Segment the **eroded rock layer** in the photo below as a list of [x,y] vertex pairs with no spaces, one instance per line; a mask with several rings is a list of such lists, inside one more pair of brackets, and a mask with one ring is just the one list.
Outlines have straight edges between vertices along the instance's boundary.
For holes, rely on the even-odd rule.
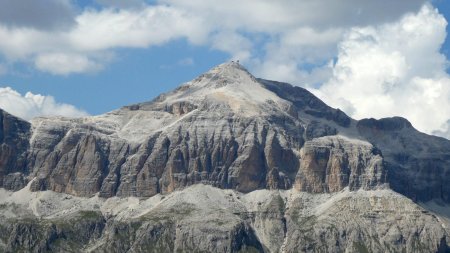
[[259,189],[289,189],[293,187],[299,190],[314,193],[336,192],[348,187],[352,190],[369,190],[389,187],[418,201],[437,199],[450,202],[450,141],[417,132],[406,120],[400,118],[377,120],[353,120],[339,110],[331,108],[304,89],[286,84],[255,78],[237,63],[225,63],[168,93],[163,94],[150,102],[128,106],[103,115],[74,119],[54,117],[33,119],[29,124],[2,111],[0,119],[0,182],[5,189],[18,190],[34,179],[30,188],[35,191],[49,190],[88,197],[98,193],[103,197],[124,196],[149,197],[159,193],[168,193],[198,183],[207,184],[221,188],[249,192]]

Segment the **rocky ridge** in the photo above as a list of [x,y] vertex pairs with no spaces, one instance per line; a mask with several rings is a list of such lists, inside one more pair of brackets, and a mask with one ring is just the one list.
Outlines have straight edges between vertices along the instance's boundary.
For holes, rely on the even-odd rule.
[[[167,193],[197,183],[209,184],[217,187],[248,192],[258,189],[288,189],[296,185],[304,190],[309,189],[313,192],[326,192],[339,190],[351,184],[353,190],[360,186],[369,189],[383,185],[385,181],[382,163],[374,164],[368,160],[377,159],[378,153],[372,153],[371,143],[363,143],[364,150],[359,151],[353,147],[362,143],[338,135],[338,128],[348,127],[353,121],[339,110],[332,109],[301,87],[290,92],[293,87],[256,79],[241,66],[236,63],[227,63],[217,67],[171,92],[160,96],[152,102],[132,105],[104,115],[77,119],[53,118],[37,118],[32,121],[25,168],[19,171],[20,177],[25,179],[6,189],[19,189],[33,178],[37,177],[32,186],[33,190],[50,190],[81,196],[91,196],[99,191],[102,197],[121,196],[149,197],[159,193]],[[318,164],[301,162],[303,156],[317,156],[328,156]],[[316,145],[323,146],[325,154],[317,149],[300,152],[303,147],[312,147]],[[351,149],[359,154],[347,157],[345,148]],[[364,165],[357,165],[358,156],[365,156]],[[320,179],[313,175],[315,170],[324,170]],[[314,138],[331,135],[330,139],[324,138],[321,144]],[[331,167],[333,174],[329,180],[324,177]],[[329,169],[324,163],[330,159],[335,161]],[[344,168],[341,162],[353,165],[350,169]],[[376,166],[376,173],[365,171],[374,169],[369,166]]]
[[[34,198],[25,203],[10,199],[4,203],[0,216],[9,231],[13,231],[11,238],[3,238],[1,247],[8,250],[57,251],[97,251],[140,252],[150,248],[168,251],[200,251],[233,252],[248,250],[263,252],[311,252],[315,251],[376,252],[394,251],[419,252],[446,252],[448,239],[448,213],[432,213],[428,205],[421,207],[416,203],[435,203],[445,209],[450,200],[450,141],[418,132],[403,118],[353,120],[340,110],[331,108],[305,89],[278,82],[255,78],[239,64],[232,62],[220,65],[195,79],[149,102],[127,106],[103,115],[74,119],[57,117],[35,118],[29,123],[0,110],[0,186],[10,191],[9,196],[29,190]],[[72,210],[68,205],[62,212],[77,220],[82,219],[81,226],[71,227],[56,216],[41,214],[38,210],[41,194],[69,194],[88,203],[94,199],[99,207],[89,206]],[[148,208],[137,216],[126,213],[111,213],[101,208],[100,204],[116,198],[145,198],[157,202],[162,209]],[[202,195],[202,191],[214,191],[213,201],[199,205],[193,196]],[[268,195],[255,206],[239,198],[261,198],[254,195],[262,192]],[[195,203],[182,200],[171,202],[163,201],[164,196],[179,196],[185,194]],[[73,248],[61,248],[60,241],[74,243]],[[10,216],[11,207],[18,207],[22,214]],[[49,202],[48,212],[63,202]]]

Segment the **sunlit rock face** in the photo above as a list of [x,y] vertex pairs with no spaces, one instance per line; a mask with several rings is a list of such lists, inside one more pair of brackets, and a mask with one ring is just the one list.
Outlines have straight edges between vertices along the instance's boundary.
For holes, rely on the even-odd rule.
[[0,110],[0,187],[0,235],[0,251],[63,252],[179,252],[439,252],[448,252],[450,201],[450,141],[418,132],[407,120],[400,118],[353,120],[341,111],[328,106],[305,89],[278,82],[255,78],[238,63],[231,62],[220,65],[168,93],[160,95],[152,101],[128,106],[102,115],[74,119],[59,117],[35,118],[29,123]]
[[[352,190],[389,187],[416,200],[440,199],[450,202],[449,141],[419,133],[406,120],[399,118],[355,121],[339,110],[331,108],[304,89],[287,84],[255,78],[238,63],[233,62],[220,65],[172,91],[161,95],[152,101],[124,107],[103,115],[74,119],[56,117],[35,119],[29,124],[6,113],[2,113],[2,149],[0,163],[4,188],[15,190],[22,188],[31,179],[36,178],[31,185],[32,190],[51,190],[79,196],[91,196],[97,193],[104,197],[119,196],[149,197],[159,193],[167,193],[198,183],[208,184],[221,188],[249,192],[258,189],[295,189],[315,193],[337,192],[348,186]],[[18,145],[10,145],[13,140]]]

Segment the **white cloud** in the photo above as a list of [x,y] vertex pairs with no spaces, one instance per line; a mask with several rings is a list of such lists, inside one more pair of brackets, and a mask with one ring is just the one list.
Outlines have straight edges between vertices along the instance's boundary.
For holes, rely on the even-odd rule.
[[222,31],[211,36],[211,40],[212,48],[220,50],[226,52],[230,54],[232,59],[237,60],[246,60],[250,59],[251,55],[251,50],[253,46],[252,42],[247,38],[237,32],[231,31]]
[[446,71],[446,57],[438,52],[446,37],[446,19],[429,5],[425,5],[417,14],[409,14],[398,21],[378,26],[373,26],[351,29],[339,45],[339,51],[336,63],[333,67],[333,76],[327,83],[314,92],[331,105],[341,108],[357,119],[368,117],[384,117],[400,115],[410,120],[417,129],[430,133],[437,130],[444,131],[443,127],[450,117],[450,78]]
[[[321,84],[329,79],[331,75],[330,61],[337,53],[336,45],[342,38],[343,29],[334,28],[321,31],[316,30],[309,27],[303,27],[296,29],[287,31],[279,37],[279,39],[271,42],[266,45],[266,53],[263,58],[253,66],[257,75],[266,78],[289,82],[296,84],[310,85]],[[308,70],[306,69],[308,65],[313,65],[314,67]],[[320,65],[321,67],[315,67],[314,65]]]
[[197,43],[202,41],[206,35],[202,27],[201,21],[196,17],[180,10],[164,6],[150,6],[139,10],[125,10],[105,9],[100,11],[90,10],[84,12],[76,18],[77,24],[76,28],[68,34],[68,38],[73,47],[81,51],[92,51],[103,50],[121,47],[131,47],[144,48],[155,45],[159,45],[178,38],[186,38],[192,42]]
[[0,87],[0,108],[14,115],[22,118],[28,120],[38,116],[51,116],[80,117],[89,115],[85,111],[78,109],[72,105],[56,102],[52,96],[45,96],[28,92],[24,96],[9,87],[3,88]]
[[438,136],[444,137],[450,140],[450,120],[449,120],[442,126],[441,130],[436,130],[431,133]]
[[97,71],[110,61],[112,57],[104,57],[112,54],[113,50],[117,48],[145,48],[156,45],[160,45],[175,39],[185,38],[193,44],[197,44],[203,42],[207,36],[207,32],[204,28],[199,18],[183,11],[165,6],[149,6],[139,9],[108,9],[96,10],[90,9],[86,10],[75,18],[75,25],[66,31],[42,30],[30,27],[10,27],[0,23],[0,51],[10,62],[19,61],[32,63],[40,70],[56,74],[66,75],[72,73],[81,73]]
[[230,30],[237,29],[256,32],[276,33],[301,26],[310,27],[314,27],[320,29],[327,29],[333,27],[347,27],[357,25],[377,24],[398,19],[398,17],[407,12],[412,11],[417,11],[426,0],[415,0],[396,2],[394,3],[390,0],[369,1],[353,0],[330,1],[326,0],[305,1],[291,0],[249,0],[245,1],[237,0],[220,1],[204,0],[159,0],[160,3],[167,4],[175,8],[182,9],[200,16],[219,27]]
[[[309,1],[287,0],[274,1],[270,0],[251,0],[247,1],[233,0],[223,2],[204,0],[159,0],[160,3],[168,4],[170,7],[183,10],[204,20],[205,28],[211,30],[207,43],[212,47],[229,53],[232,59],[238,59],[248,66],[259,76],[297,83],[306,83],[313,85],[326,81],[330,75],[329,62],[337,53],[336,45],[340,40],[344,31],[350,27],[371,24],[378,24],[398,19],[407,12],[414,12],[419,10],[425,0],[404,1],[400,3],[393,3],[389,0],[373,1],[347,0],[336,2],[324,0]],[[321,69],[304,69],[316,64],[322,65]],[[260,50],[255,55],[255,48]],[[258,41],[262,36],[264,41]]]
[[50,53],[48,54],[41,54],[36,57],[35,62],[35,66],[40,70],[49,72],[53,74],[66,75],[72,73],[94,72],[100,70],[103,66],[95,62],[87,57],[83,55],[70,54],[58,53]]
[[[259,46],[268,48],[268,57],[261,61],[277,63],[274,57],[276,49],[281,49],[282,56],[276,58],[282,59],[291,50],[292,54],[297,55],[293,61],[300,59],[307,62],[322,61],[335,51],[332,46],[341,35],[341,28],[370,23],[378,23],[397,18],[407,11],[416,11],[425,0],[413,0],[394,5],[389,0],[373,1],[345,0],[335,4],[325,0],[307,1],[285,0],[281,1],[261,0],[238,1],[234,0],[223,2],[204,0],[161,0],[152,5],[145,4],[142,0],[123,1],[111,0],[95,0],[105,8],[96,9],[86,8],[76,14],[70,0],[46,0],[46,5],[29,0],[6,0],[0,3],[0,40],[0,52],[11,62],[19,61],[33,64],[40,70],[63,75],[72,73],[91,72],[101,68],[110,61],[97,56],[118,48],[145,48],[178,39],[186,39],[193,44],[199,44],[230,53],[231,58],[251,61],[255,61],[252,51],[259,42],[254,40],[261,34],[269,38],[269,44]],[[65,64],[74,59],[76,64]],[[24,8],[32,14],[22,13]],[[1,10],[8,11],[2,17]],[[322,8],[325,3],[327,8]]]

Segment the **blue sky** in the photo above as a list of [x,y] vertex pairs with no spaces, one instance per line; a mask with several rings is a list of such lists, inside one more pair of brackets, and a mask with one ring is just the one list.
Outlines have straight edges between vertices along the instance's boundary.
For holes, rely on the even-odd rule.
[[372,117],[405,116],[420,130],[443,136],[450,136],[450,108],[450,83],[448,61],[450,57],[450,41],[446,23],[450,18],[450,1],[439,0],[430,2],[422,0],[400,1],[385,0],[375,1],[343,0],[334,6],[325,0],[311,1],[284,0],[280,1],[258,0],[243,1],[175,0],[146,1],[92,0],[75,1],[67,0],[0,0],[0,88],[0,107],[26,119],[42,115],[76,116],[101,114],[128,104],[150,100],[154,97],[192,79],[216,65],[232,59],[238,59],[256,76],[289,82],[307,88],[332,106],[341,108],[355,118]]
[[[24,94],[29,91],[46,95],[53,95],[58,101],[74,105],[92,114],[101,114],[132,103],[147,101],[163,92],[167,92],[182,83],[192,79],[213,66],[229,59],[229,55],[216,50],[211,50],[206,47],[188,45],[185,40],[171,42],[166,45],[154,47],[147,49],[121,49],[117,51],[118,59],[106,66],[104,70],[95,73],[64,75],[54,75],[36,70],[27,66],[18,66],[20,74],[8,74],[0,77],[1,82]],[[194,64],[181,63],[187,59],[194,59]]]

